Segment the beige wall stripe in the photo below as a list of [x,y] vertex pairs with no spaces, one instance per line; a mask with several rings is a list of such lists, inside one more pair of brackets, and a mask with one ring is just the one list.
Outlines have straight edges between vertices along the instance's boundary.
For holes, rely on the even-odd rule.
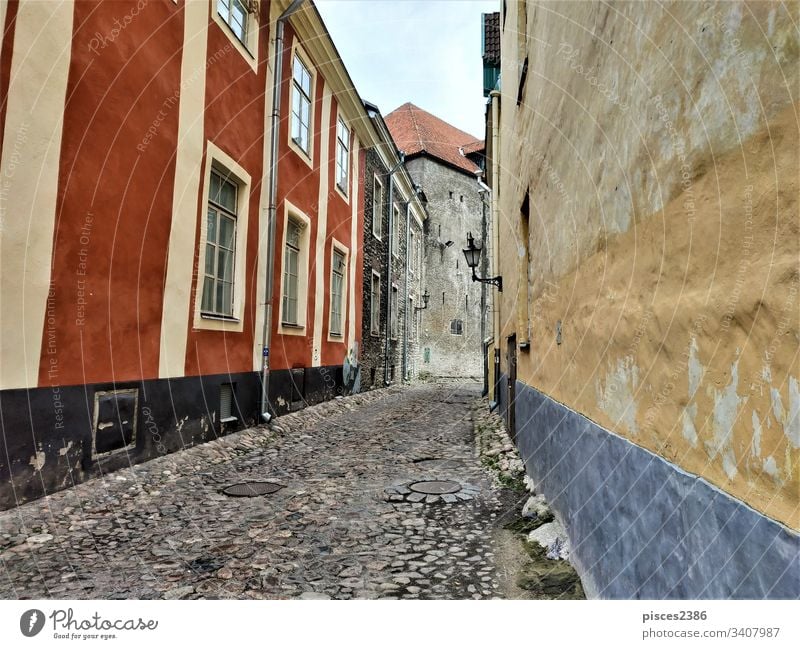
[[318,201],[319,209],[317,225],[317,233],[315,249],[316,269],[315,306],[313,337],[312,367],[318,367],[321,363],[321,351],[323,324],[325,315],[325,295],[328,284],[326,273],[325,256],[327,232],[327,218],[330,163],[329,158],[329,143],[331,116],[331,91],[320,76],[319,82],[323,83],[323,94],[320,143],[320,177]]

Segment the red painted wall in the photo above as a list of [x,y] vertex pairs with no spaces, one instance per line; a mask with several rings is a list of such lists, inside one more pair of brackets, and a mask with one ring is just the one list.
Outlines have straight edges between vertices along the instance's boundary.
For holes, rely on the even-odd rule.
[[[53,255],[54,305],[48,305],[48,315],[55,318],[58,377],[48,376],[49,362],[46,322],[38,382],[42,385],[134,380],[158,376],[160,329],[166,261],[171,215],[179,105],[165,106],[165,102],[180,86],[181,45],[183,37],[183,7],[169,2],[150,2],[135,16],[136,1],[75,4],[73,41],[65,107]],[[123,29],[115,29],[115,19],[123,21],[129,14],[132,18]],[[148,141],[145,136],[158,120],[156,131]]]
[[254,343],[255,311],[260,302],[256,294],[261,183],[263,174],[266,75],[269,44],[269,3],[263,2],[261,6],[258,65],[255,73],[216,21],[209,20],[207,58],[211,59],[221,52],[225,53],[208,67],[206,77],[205,140],[212,142],[240,164],[251,176],[249,203],[246,259],[244,324],[242,333],[193,329],[194,303],[203,287],[198,280],[200,220],[206,217],[206,206],[202,204],[202,182],[198,204],[192,297],[189,320],[185,370],[187,376],[251,371],[253,367],[252,354]]
[[[276,250],[274,272],[275,282],[270,362],[271,369],[284,369],[298,367],[310,367],[312,363],[313,325],[315,312],[313,300],[316,288],[315,261],[312,257],[317,234],[320,166],[320,135],[322,112],[322,86],[318,72],[314,89],[313,128],[312,142],[313,154],[313,168],[309,167],[306,161],[288,145],[292,57],[292,45],[295,35],[291,25],[287,25],[285,31],[283,66],[283,78],[281,84],[281,119],[279,129],[277,227]],[[308,301],[306,317],[306,336],[282,335],[278,333],[280,300],[281,270],[284,236],[284,212],[286,199],[308,216],[311,222],[310,231],[310,248],[308,276]],[[316,62],[312,60],[310,64],[314,66]]]

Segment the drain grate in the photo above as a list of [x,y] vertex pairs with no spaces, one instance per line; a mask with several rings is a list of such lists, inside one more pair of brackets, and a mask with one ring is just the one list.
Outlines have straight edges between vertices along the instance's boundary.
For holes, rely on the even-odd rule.
[[439,495],[456,493],[461,490],[461,485],[455,481],[445,480],[434,480],[430,481],[422,481],[409,484],[409,489],[415,492],[428,495]]
[[252,497],[272,494],[283,488],[283,485],[271,482],[248,482],[244,483],[239,483],[231,485],[223,489],[222,493],[229,496],[238,497]]

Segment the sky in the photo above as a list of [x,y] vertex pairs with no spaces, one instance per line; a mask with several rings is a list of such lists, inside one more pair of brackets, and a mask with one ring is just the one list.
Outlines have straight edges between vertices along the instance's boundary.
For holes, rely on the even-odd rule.
[[480,139],[484,136],[485,101],[482,85],[481,34],[481,14],[499,10],[500,0],[316,0],[317,7],[361,97],[377,105],[384,116],[408,101]]

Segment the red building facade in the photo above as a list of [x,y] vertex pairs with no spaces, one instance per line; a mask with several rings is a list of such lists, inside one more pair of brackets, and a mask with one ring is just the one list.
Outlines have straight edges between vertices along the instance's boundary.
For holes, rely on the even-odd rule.
[[[13,0],[0,8],[0,125],[3,135],[0,174],[0,423],[0,506],[5,508],[132,463],[186,447],[259,421],[262,412],[280,413],[328,398],[343,388],[342,364],[360,342],[363,271],[359,257],[363,241],[363,174],[365,150],[380,141],[312,2],[306,2],[286,20],[281,52],[276,53],[275,27],[289,0],[266,2],[157,0],[105,3],[20,3]],[[276,56],[282,56],[279,124],[273,144],[272,113]],[[274,233],[270,309],[266,305],[270,233]],[[270,195],[274,143],[277,192]],[[262,380],[268,379],[267,402],[262,401]],[[276,217],[270,229],[269,208],[274,204]]]

